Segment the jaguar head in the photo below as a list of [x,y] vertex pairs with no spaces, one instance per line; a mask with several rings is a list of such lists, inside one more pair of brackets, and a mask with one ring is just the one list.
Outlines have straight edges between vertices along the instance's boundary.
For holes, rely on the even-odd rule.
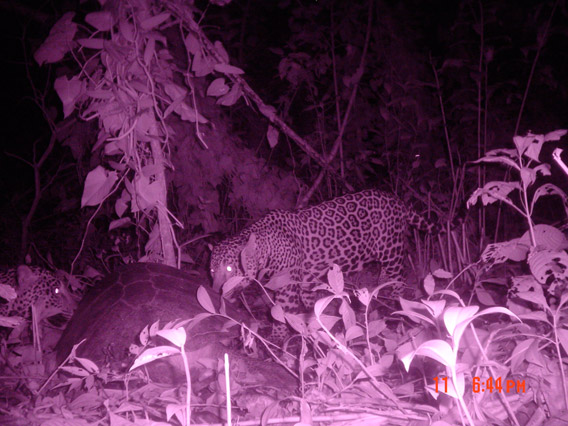
[[256,245],[256,237],[253,232],[246,239],[241,235],[223,241],[213,248],[210,261],[210,273],[213,280],[213,290],[219,292],[223,285],[231,278],[237,276],[241,277],[250,276],[256,277],[256,261],[255,257]]

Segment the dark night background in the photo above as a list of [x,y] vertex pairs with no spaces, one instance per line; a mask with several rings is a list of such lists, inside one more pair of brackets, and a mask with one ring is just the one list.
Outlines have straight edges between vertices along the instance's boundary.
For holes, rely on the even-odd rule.
[[[413,203],[424,203],[430,196],[438,208],[437,216],[457,216],[468,195],[476,188],[476,168],[465,167],[463,182],[451,182],[448,154],[457,169],[478,158],[478,150],[510,147],[526,87],[530,84],[517,133],[544,133],[566,126],[568,48],[565,3],[548,1],[490,1],[486,2],[380,1],[374,3],[371,35],[362,78],[343,136],[342,178],[328,174],[309,202],[317,202],[345,192],[347,183],[353,189],[380,187],[392,190]],[[73,152],[61,143],[65,136],[59,136],[53,151],[42,167],[41,182],[47,185],[31,222],[28,246],[21,251],[21,220],[29,210],[33,197],[33,170],[16,157],[29,161],[34,154],[39,157],[50,140],[50,131],[38,103],[56,124],[62,121],[61,103],[52,88],[55,76],[76,74],[78,65],[67,59],[55,65],[38,67],[32,56],[58,18],[66,11],[76,11],[76,22],[99,7],[96,2],[3,2],[2,7],[3,130],[0,191],[2,244],[1,263],[17,263],[32,243],[43,257],[49,253],[60,267],[68,265],[91,210],[78,208],[83,182],[87,172],[105,161],[100,151],[89,153],[96,138],[97,122],[80,123],[72,116],[65,121],[73,127]],[[327,153],[338,134],[337,109],[344,114],[353,87],[346,83],[359,64],[367,22],[368,2],[263,1],[242,0],[223,7],[197,1],[197,9],[206,11],[200,26],[211,41],[221,40],[233,63],[245,71],[244,78],[267,104],[275,106],[279,115],[317,151]],[[312,183],[320,169],[296,144],[282,136],[273,150],[266,141],[267,120],[241,100],[231,107],[220,107],[206,96],[198,98],[202,112],[216,128],[211,154],[203,157],[190,124],[171,123],[179,131],[174,147],[184,138],[191,148],[177,147],[174,158],[175,174],[170,174],[172,208],[187,228],[179,233],[182,241],[210,232],[232,233],[273,207],[290,208]],[[103,235],[114,214],[109,206],[98,213],[98,233]],[[202,168],[193,174],[177,162],[196,155]],[[173,33],[168,33],[171,53],[179,63],[185,61]],[[194,79],[202,94],[214,75]],[[200,245],[193,249],[201,263],[207,261]],[[103,242],[96,238],[88,243],[95,252]],[[548,216],[542,219],[553,223],[564,218]],[[332,60],[335,64],[337,90],[334,86]],[[556,176],[557,183],[564,187],[565,177]],[[481,33],[484,53],[480,68]],[[332,34],[336,57],[331,56]],[[259,181],[268,182],[267,187],[257,187]],[[339,170],[338,156],[332,164]],[[439,106],[442,98],[445,118]],[[539,56],[531,74],[537,51]],[[438,91],[433,66],[437,71]],[[258,191],[256,199],[248,194]]]

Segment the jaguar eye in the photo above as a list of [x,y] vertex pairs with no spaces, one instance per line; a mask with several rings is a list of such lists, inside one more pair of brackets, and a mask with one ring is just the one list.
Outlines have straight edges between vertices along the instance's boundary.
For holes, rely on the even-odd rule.
[[233,270],[232,266],[228,265],[226,268],[227,272],[232,272],[232,268]]

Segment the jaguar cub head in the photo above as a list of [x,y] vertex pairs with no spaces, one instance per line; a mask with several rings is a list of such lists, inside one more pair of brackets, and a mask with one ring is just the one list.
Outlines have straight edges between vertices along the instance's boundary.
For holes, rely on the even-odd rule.
[[47,318],[61,313],[65,318],[69,318],[72,314],[76,306],[75,302],[68,291],[67,284],[62,278],[57,277],[54,273],[39,267],[30,267],[23,264],[17,268],[12,268],[1,274],[0,278],[0,282],[11,287],[15,290],[17,295],[16,299],[3,303],[0,307],[0,315],[6,316],[11,315],[16,315],[28,319],[31,317],[31,306],[34,305],[38,311],[39,319]]

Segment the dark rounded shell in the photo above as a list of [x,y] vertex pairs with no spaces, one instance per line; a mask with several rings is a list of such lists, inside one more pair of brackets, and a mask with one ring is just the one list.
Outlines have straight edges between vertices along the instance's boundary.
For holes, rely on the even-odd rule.
[[[107,362],[126,364],[130,344],[135,342],[140,330],[160,319],[160,326],[171,320],[191,318],[206,311],[198,303],[196,295],[199,286],[209,287],[207,280],[164,265],[139,263],[128,265],[107,277],[88,292],[79,305],[76,312],[64,332],[57,346],[57,360],[60,364],[68,355],[73,345],[83,339],[87,339],[77,351],[77,356],[86,357],[100,365]],[[198,323],[196,327],[190,329],[187,345],[194,348],[220,342],[226,337],[236,337],[238,331],[227,332],[223,327],[227,320],[219,317],[210,317]],[[231,317],[242,319],[242,315],[228,305],[227,312]],[[206,287],[215,306],[219,307],[219,297]]]

